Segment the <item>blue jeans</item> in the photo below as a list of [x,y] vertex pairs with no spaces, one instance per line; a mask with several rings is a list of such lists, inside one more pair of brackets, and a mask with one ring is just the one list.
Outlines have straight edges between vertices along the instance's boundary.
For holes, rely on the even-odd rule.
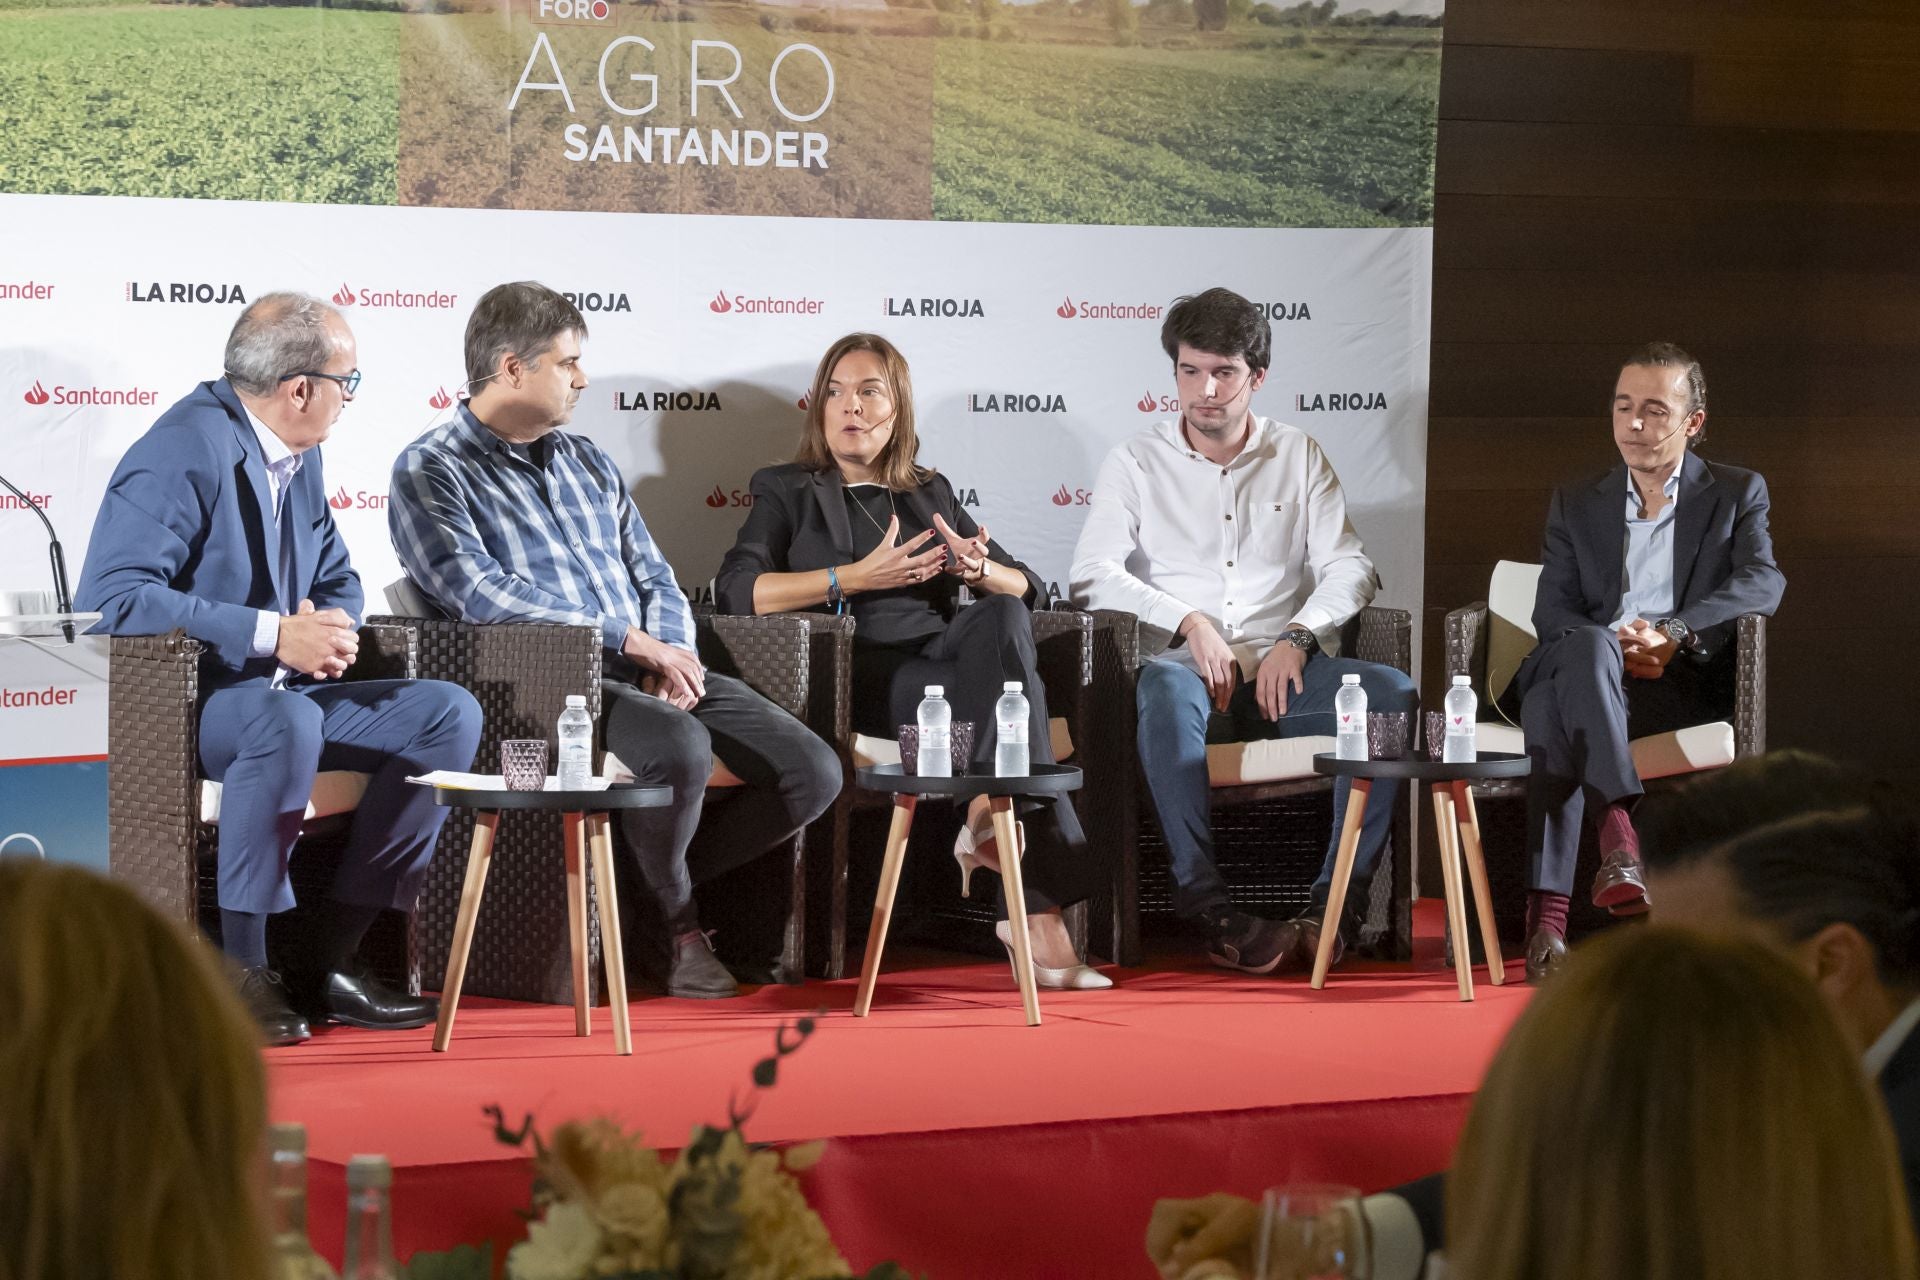
[[[1210,820],[1206,744],[1334,734],[1334,698],[1346,674],[1359,674],[1371,711],[1415,711],[1419,699],[1410,677],[1388,666],[1316,653],[1309,658],[1302,675],[1304,691],[1289,694],[1286,713],[1269,722],[1258,709],[1255,683],[1242,680],[1224,713],[1213,712],[1203,681],[1191,667],[1162,657],[1142,665],[1137,684],[1139,758],[1170,854],[1176,913],[1196,917],[1227,904],[1229,894],[1216,866]],[[1400,790],[1399,781],[1374,782],[1367,805],[1354,870],[1355,882],[1365,885],[1387,840]],[[1316,907],[1326,901],[1350,789],[1344,777],[1335,783],[1332,830],[1325,860],[1311,892]]]

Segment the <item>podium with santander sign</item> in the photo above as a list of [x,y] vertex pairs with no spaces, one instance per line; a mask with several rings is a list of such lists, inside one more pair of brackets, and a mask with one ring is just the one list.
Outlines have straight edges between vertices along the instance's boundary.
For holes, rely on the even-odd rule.
[[[82,634],[99,616],[30,611],[39,592],[0,594],[0,857],[33,856],[82,864],[104,871],[107,867],[107,728],[109,640]],[[70,641],[65,634],[67,624],[76,633]]]

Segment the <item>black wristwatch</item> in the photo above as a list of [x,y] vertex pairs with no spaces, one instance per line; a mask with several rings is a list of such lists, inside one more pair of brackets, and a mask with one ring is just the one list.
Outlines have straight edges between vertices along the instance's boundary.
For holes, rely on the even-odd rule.
[[1677,649],[1686,650],[1693,633],[1684,621],[1676,617],[1667,617],[1654,622],[1654,627],[1666,635],[1675,645]]
[[1319,643],[1313,631],[1303,626],[1293,626],[1284,631],[1276,642],[1287,644],[1310,656],[1319,649]]

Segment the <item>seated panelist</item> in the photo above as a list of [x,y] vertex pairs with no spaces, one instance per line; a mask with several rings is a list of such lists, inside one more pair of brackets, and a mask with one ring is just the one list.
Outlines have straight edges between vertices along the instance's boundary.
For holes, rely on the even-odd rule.
[[[446,814],[408,775],[472,765],[482,714],[471,693],[444,681],[337,681],[356,659],[363,593],[328,505],[318,450],[359,384],[354,336],[337,310],[305,294],[272,292],[255,300],[240,316],[226,344],[224,378],[203,383],[164,413],[117,465],[96,519],[76,603],[104,615],[95,630],[117,635],[157,635],[178,629],[202,643],[199,763],[207,778],[223,783],[217,871],[222,946],[238,968],[239,993],[270,1044],[298,1043],[319,1018],[373,1028],[412,1028],[433,1021],[437,1004],[388,990],[352,958],[380,909],[413,909]],[[269,962],[265,920],[296,905],[287,869],[318,770],[370,772],[333,885],[316,908],[307,950]]]
[[[1045,601],[1044,583],[990,538],[961,506],[948,479],[916,462],[918,444],[908,363],[890,341],[860,332],[834,342],[816,368],[796,460],[760,470],[752,477],[753,506],[716,579],[718,607],[730,613],[849,612],[854,616],[853,722],[859,731],[892,739],[899,725],[913,723],[926,685],[942,685],[958,720],[975,723],[974,769],[990,773],[994,756],[994,710],[1006,681],[1020,681],[1030,705],[1030,756],[1035,763],[1052,763],[1046,699],[1037,671],[1029,607]],[[1089,896],[1096,872],[1072,803],[1048,801],[1027,805],[1033,854],[1023,865],[1034,962],[1040,985],[1079,989],[1107,988],[1111,981],[1080,962],[1061,919],[1061,908]],[[955,849],[965,886],[974,865],[999,866],[986,797],[972,803]],[[964,584],[977,600],[963,609],[958,595]],[[1003,906],[1000,940],[1011,943]]]
[[[401,452],[392,474],[389,524],[394,546],[410,579],[447,614],[472,623],[542,622],[584,624],[599,628],[606,653],[602,684],[605,744],[643,783],[674,788],[671,806],[624,811],[621,823],[660,925],[665,945],[649,959],[667,994],[685,999],[737,996],[737,979],[718,959],[699,921],[694,888],[786,844],[831,804],[842,782],[833,747],[738,678],[706,670],[698,657],[693,612],[611,458],[588,437],[563,431],[587,382],[581,359],[587,324],[566,297],[533,281],[499,285],[479,298],[465,330],[465,357],[471,393],[449,422],[426,433]],[[744,783],[707,814],[704,791],[715,757]],[[740,959],[759,979],[773,947]]]

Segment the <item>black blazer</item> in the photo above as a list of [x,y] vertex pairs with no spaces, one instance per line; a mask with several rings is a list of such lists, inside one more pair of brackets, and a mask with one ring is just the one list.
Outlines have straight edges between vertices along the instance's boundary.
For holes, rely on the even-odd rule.
[[[786,463],[758,470],[751,479],[752,507],[716,577],[716,607],[723,613],[752,615],[754,582],[765,572],[803,572],[842,567],[855,559],[842,477],[836,468],[814,471],[798,463]],[[913,511],[931,529],[936,512],[963,538],[976,536],[978,524],[958,501],[948,480],[936,472],[923,486],[898,493],[899,503]],[[1037,574],[990,539],[989,556],[996,564],[1012,566],[1028,579],[1025,599],[1030,606],[1045,604],[1047,587]],[[943,573],[914,589],[934,593],[935,607],[949,619],[957,612],[960,580]],[[809,611],[830,612],[824,604]]]
[[[1699,648],[1684,659],[1722,676],[1732,670],[1734,620],[1747,613],[1774,614],[1783,594],[1786,581],[1775,563],[1768,522],[1769,500],[1764,479],[1755,472],[1707,461],[1689,450],[1682,461],[1673,534],[1675,612],[1697,635]],[[1556,490],[1552,499],[1544,538],[1543,563],[1532,620],[1541,645],[1583,626],[1612,624],[1622,600],[1626,533],[1627,470],[1623,462],[1598,479]],[[1523,694],[1530,684],[1531,654],[1515,677],[1515,688]]]

